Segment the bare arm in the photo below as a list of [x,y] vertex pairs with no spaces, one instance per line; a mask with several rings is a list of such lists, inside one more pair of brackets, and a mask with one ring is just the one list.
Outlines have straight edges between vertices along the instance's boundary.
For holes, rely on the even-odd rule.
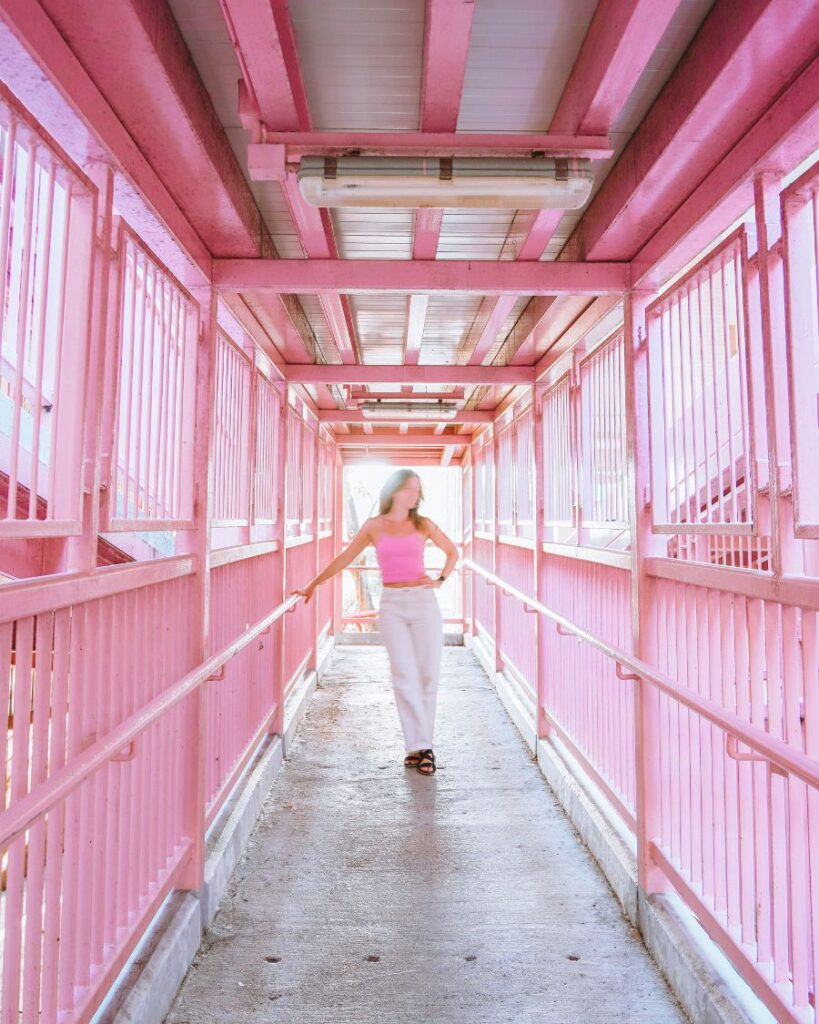
[[323,582],[329,579],[349,565],[372,541],[370,529],[371,520],[367,519],[349,545],[345,548],[333,559],[308,583],[302,588],[294,589],[293,593],[305,597],[305,603],[309,602],[314,590]]
[[[427,532],[428,538],[438,547],[445,552],[447,557],[443,568],[440,575],[447,579],[458,560],[458,551],[456,546],[452,540],[434,523],[430,520],[426,520]],[[431,579],[429,585],[440,585],[440,579]]]

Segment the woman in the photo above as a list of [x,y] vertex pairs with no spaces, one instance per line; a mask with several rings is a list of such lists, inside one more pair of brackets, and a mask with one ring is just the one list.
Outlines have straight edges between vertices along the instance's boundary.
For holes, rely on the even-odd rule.
[[[436,769],[432,739],[443,637],[441,612],[433,590],[439,588],[449,575],[457,561],[457,549],[449,537],[430,520],[419,515],[418,507],[423,498],[420,479],[412,470],[400,469],[389,477],[380,493],[380,514],[367,520],[349,545],[303,588],[293,591],[309,601],[316,587],[346,567],[370,544],[374,546],[384,582],[378,617],[380,632],[388,653],[395,696],[406,747],[405,765],[430,776]],[[446,561],[440,576],[433,578],[424,573],[423,550],[428,538],[446,553]]]

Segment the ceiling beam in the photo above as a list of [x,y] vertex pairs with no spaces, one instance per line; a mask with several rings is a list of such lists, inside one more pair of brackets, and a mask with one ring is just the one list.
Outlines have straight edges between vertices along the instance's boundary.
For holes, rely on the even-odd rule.
[[776,98],[815,56],[819,27],[819,5],[788,0],[743,0],[742,4],[718,0],[577,226],[560,259],[630,259],[637,254],[775,102]]
[[630,276],[628,263],[604,263],[459,261],[343,260],[331,259],[315,260],[216,259],[213,265],[214,283],[223,290],[299,294],[315,294],[330,290],[347,293],[395,292],[536,295],[574,294],[583,295],[621,293],[628,289]]
[[[257,114],[266,129],[309,131],[312,127],[293,28],[286,0],[220,0],[247,87],[255,101]],[[338,255],[329,213],[304,202],[292,167],[284,170],[280,184],[305,255],[310,258],[335,259]],[[326,292],[320,295],[319,301],[337,356],[344,362],[355,362],[357,358],[352,319],[347,301],[341,296]]]
[[412,448],[437,448],[450,445],[461,447],[466,446],[470,443],[470,437],[462,435],[427,433],[405,433],[407,434],[382,432],[369,434],[350,434],[340,435],[334,439],[340,448],[359,447]]
[[[87,70],[58,28],[38,3],[31,0],[0,0],[0,64],[6,81],[14,81],[16,94],[42,125],[57,139],[61,129],[72,130],[62,99],[76,112],[90,138],[78,140],[91,158],[112,160],[167,230],[183,248],[199,272],[208,280],[211,272],[210,252],[176,193],[167,183],[112,106],[101,85]],[[139,222],[129,208],[128,215],[143,237],[150,238],[151,248],[162,256],[164,247],[147,225]],[[41,75],[31,65],[32,60],[39,67]]]
[[289,383],[323,384],[368,384],[383,385],[387,384],[466,385],[494,385],[503,386],[532,384],[534,379],[532,366],[474,367],[461,367],[427,364],[409,367],[396,365],[336,365],[290,364],[286,368],[286,378]]
[[816,57],[722,160],[637,254],[632,265],[634,286],[645,280],[659,283],[673,275],[706,248],[720,232],[753,205],[753,172],[758,166],[769,172],[783,174],[793,169],[815,150],[819,136],[819,57]]
[[424,40],[424,59],[421,88],[421,130],[427,132],[452,132],[456,130],[462,94],[475,5],[474,0],[426,0]]
[[680,0],[600,0],[550,125],[550,132],[594,134],[609,132],[626,103],[680,4]]
[[305,131],[297,132],[272,130],[268,124],[264,142],[251,143],[248,147],[248,161],[252,180],[282,180],[291,166],[298,163],[304,156],[342,156],[352,153],[375,156],[432,157],[437,156],[528,158],[535,152],[551,155],[593,159],[607,159],[614,154],[607,134],[581,135],[570,133],[481,133],[431,132],[357,132],[353,131],[321,132]]
[[353,386],[350,390],[350,398],[354,400],[399,400],[407,398],[429,401],[447,400],[452,401],[464,400],[466,388],[462,387],[456,387],[446,391],[424,392],[414,391],[411,385],[407,385],[401,392],[393,392],[389,391],[375,392],[359,386]]
[[[105,0],[28,0],[24,22],[43,9],[92,79],[96,82],[121,123],[174,198],[208,249],[216,255],[232,256],[272,255],[276,254],[259,209],[169,7],[163,0]],[[195,187],[191,187],[191,167],[196,167]]]
[[416,423],[441,423],[445,426],[449,424],[479,424],[491,422],[491,413],[471,410],[460,411],[454,416],[438,416],[433,412],[420,416],[409,416],[399,413],[387,417],[379,416],[377,421],[359,410],[322,410],[319,415],[320,422],[333,423],[365,423],[371,425],[375,423],[411,424]]
[[[630,95],[679,4],[679,0],[600,0],[549,128],[550,134],[579,134],[606,137]],[[514,305],[514,300],[509,297],[483,300],[477,321],[480,326],[459,355],[459,362],[478,363],[483,361],[497,344],[500,333]],[[520,221],[528,227],[515,255],[517,261],[540,260],[563,216],[563,210],[543,210]],[[513,357],[520,346],[513,337],[514,346],[504,354],[507,360]]]

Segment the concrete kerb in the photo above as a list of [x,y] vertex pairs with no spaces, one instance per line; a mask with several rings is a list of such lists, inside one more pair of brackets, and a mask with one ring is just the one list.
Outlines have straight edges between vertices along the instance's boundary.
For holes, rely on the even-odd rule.
[[269,736],[261,743],[235,789],[208,831],[204,884],[197,892],[172,892],[159,911],[90,1024],[162,1024],[201,945],[204,934],[216,912],[271,787],[292,744],[320,678],[326,670],[334,645],[331,637],[319,652],[317,669],[307,674],[286,699],[284,736]]
[[[646,896],[636,885],[636,842],[585,773],[558,740],[537,738],[535,759],[545,779],[605,877],[630,922],[640,931],[644,944],[688,1016],[697,1024],[776,1024],[776,1019],[716,948],[695,917],[675,894]],[[504,677],[494,671],[484,646],[467,636],[467,645],[473,650],[530,751],[532,722],[528,720],[521,729],[520,708],[509,698],[515,691]]]

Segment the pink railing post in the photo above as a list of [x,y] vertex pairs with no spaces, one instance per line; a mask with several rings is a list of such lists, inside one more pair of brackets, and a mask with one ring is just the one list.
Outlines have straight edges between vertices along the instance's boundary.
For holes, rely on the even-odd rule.
[[[498,478],[499,456],[499,443],[497,421],[492,425],[492,442],[491,446],[493,465],[493,498],[494,518],[493,527],[492,572],[497,575],[499,570],[500,520],[500,490]],[[502,610],[503,594],[496,586],[493,590],[494,612],[494,655],[496,672],[503,672],[502,645]]]
[[[288,434],[288,404],[287,386],[283,385],[280,392],[277,459],[276,473],[278,486],[276,499],[277,509],[275,536],[278,546],[277,578],[279,582],[276,595],[282,600],[289,596],[286,592],[287,582],[287,554],[285,549],[286,531],[286,497]],[[284,736],[284,688],[286,683],[284,650],[285,628],[283,619],[277,624],[277,634],[279,638],[279,650],[274,660],[275,672],[273,687],[276,710],[271,722],[270,735]]]
[[[192,640],[194,663],[206,660],[211,654],[211,621],[210,520],[213,501],[213,430],[216,370],[215,359],[217,336],[217,292],[209,286],[198,285],[191,289],[200,307],[194,432],[193,475],[194,499],[193,503],[194,529],[180,533],[180,547],[195,556],[194,598],[196,610],[193,621],[197,626]],[[184,795],[185,832],[191,843],[189,859],[181,875],[179,888],[195,891],[202,887],[204,879],[207,790],[206,783],[208,723],[206,682],[187,699],[183,740],[183,762],[187,776]]]
[[[536,388],[533,395],[535,471],[534,485],[535,535],[534,570],[535,596],[539,601],[545,601],[545,560],[543,548],[545,511],[544,494],[544,461],[542,388]],[[545,710],[548,698],[547,693],[548,665],[546,636],[548,627],[540,615],[535,618],[536,652],[536,732],[537,740],[549,736],[550,726]]]
[[110,272],[113,231],[113,169],[101,161],[86,168],[86,172],[98,189],[96,209],[87,211],[94,219],[93,237],[95,246],[91,286],[91,339],[85,400],[86,415],[82,443],[81,535],[50,543],[63,545],[59,564],[63,571],[93,571],[97,564],[97,539],[99,531],[101,478],[98,454],[100,448],[103,402],[107,378],[108,350],[107,337]]
[[[336,451],[333,461],[333,520],[332,524],[333,538],[332,554],[334,558],[340,551],[343,543],[343,470],[340,458]],[[332,580],[333,594],[333,622],[332,627],[334,638],[338,638],[342,631],[342,574],[338,573]]]
[[[313,554],[312,563],[314,576],[318,574],[320,567],[320,532],[319,509],[322,484],[320,471],[321,463],[321,427],[317,425],[313,442],[315,450],[314,462],[315,472],[315,482],[312,493],[312,543]],[[308,671],[318,669],[318,635],[321,624],[320,613],[320,602],[316,594],[311,602],[313,606],[311,620],[312,624],[311,649],[310,659],[308,663]]]
[[[662,548],[652,531],[651,509],[646,499],[649,493],[650,466],[646,352],[642,342],[642,327],[649,295],[639,292],[628,292],[625,298],[624,315],[624,354],[626,433],[631,560],[631,623],[634,655],[656,665],[654,626],[651,615],[649,588],[644,566],[645,559]],[[637,862],[639,890],[646,895],[669,889],[668,880],[652,859],[652,842],[660,833],[660,792],[661,782],[658,690],[646,681],[637,679],[634,683]]]

